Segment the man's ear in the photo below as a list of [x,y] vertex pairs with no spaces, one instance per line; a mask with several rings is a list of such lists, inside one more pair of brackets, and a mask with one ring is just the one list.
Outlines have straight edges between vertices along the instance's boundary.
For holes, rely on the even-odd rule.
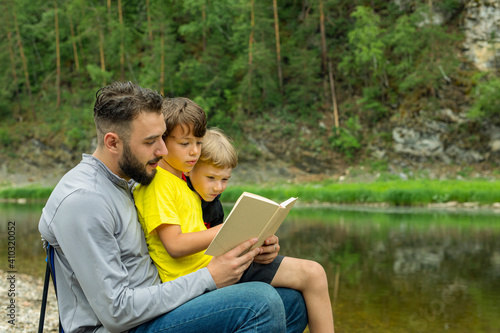
[[104,135],[104,145],[110,153],[118,154],[121,149],[122,145],[122,141],[117,134],[112,132],[109,132]]

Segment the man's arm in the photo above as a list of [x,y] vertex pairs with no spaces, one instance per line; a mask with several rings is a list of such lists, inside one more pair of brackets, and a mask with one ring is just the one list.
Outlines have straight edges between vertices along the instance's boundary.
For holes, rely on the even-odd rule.
[[[143,281],[144,276],[137,276],[132,269],[140,269],[135,267],[127,269],[127,261],[140,256],[141,249],[129,248],[126,254],[121,246],[128,242],[139,248],[143,242],[136,240],[143,236],[139,226],[135,235],[129,230],[120,230],[124,233],[119,237],[127,237],[126,241],[117,239],[117,215],[104,203],[106,199],[91,193],[80,193],[66,198],[64,203],[60,206],[56,217],[52,223],[52,229],[58,241],[62,254],[67,260],[74,272],[71,283],[81,288],[92,309],[106,329],[112,332],[128,330],[180,306],[191,299],[216,288],[208,269],[203,269],[170,282],[162,284],[153,285],[154,280]],[[149,256],[144,252],[146,262],[142,265],[151,265]],[[130,209],[135,209],[132,204]],[[143,251],[147,251],[144,246]]]

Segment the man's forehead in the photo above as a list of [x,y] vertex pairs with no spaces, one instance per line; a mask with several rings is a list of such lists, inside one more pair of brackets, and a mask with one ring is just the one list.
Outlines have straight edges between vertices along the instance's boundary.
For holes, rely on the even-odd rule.
[[165,123],[163,119],[163,115],[158,113],[150,112],[141,112],[132,122],[131,126],[132,132],[140,135],[141,136],[147,137],[151,136],[155,137],[164,133],[166,129]]

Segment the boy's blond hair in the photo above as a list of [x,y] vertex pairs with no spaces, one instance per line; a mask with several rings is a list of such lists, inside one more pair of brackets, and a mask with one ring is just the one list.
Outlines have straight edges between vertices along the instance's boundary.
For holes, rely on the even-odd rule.
[[192,124],[193,134],[196,137],[202,137],[205,135],[207,122],[205,111],[197,104],[188,98],[180,97],[174,98],[166,98],[163,100],[162,109],[166,126],[166,134],[168,135],[173,131],[176,126],[181,125],[186,131]]
[[234,147],[231,140],[218,128],[212,128],[207,130],[203,139],[201,155],[200,154],[199,162],[213,165],[219,168],[229,168],[233,169],[237,166],[238,160],[236,149]]

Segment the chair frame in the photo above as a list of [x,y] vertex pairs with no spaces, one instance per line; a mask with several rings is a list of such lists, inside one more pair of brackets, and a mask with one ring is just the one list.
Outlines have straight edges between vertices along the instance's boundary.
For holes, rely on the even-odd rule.
[[[43,292],[42,297],[42,301],[39,322],[39,326],[38,333],[43,333],[44,324],[48,293],[49,285],[49,281],[51,277],[52,279],[54,288],[56,295],[57,299],[57,288],[55,272],[54,261],[54,256],[55,250],[47,241],[45,244],[46,254],[47,252],[46,262],[47,262],[45,275]],[[65,333],[62,327],[60,317],[59,319],[59,333]]]

